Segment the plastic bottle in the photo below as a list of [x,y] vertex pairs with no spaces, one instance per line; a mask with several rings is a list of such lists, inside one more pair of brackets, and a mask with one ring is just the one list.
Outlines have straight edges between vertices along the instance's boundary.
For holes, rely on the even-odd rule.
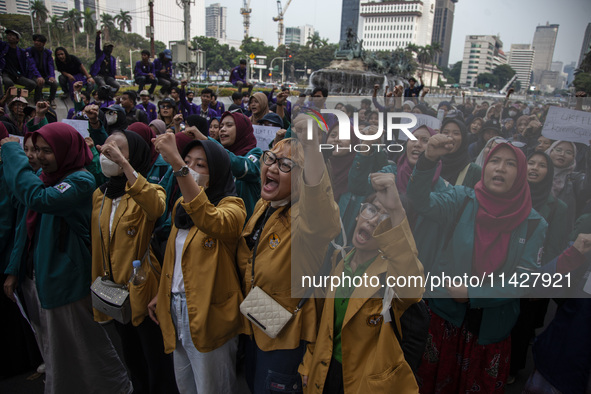
[[146,275],[145,271],[141,268],[141,261],[139,260],[134,260],[133,263],[133,272],[129,281],[130,284],[136,286],[143,284],[146,280]]

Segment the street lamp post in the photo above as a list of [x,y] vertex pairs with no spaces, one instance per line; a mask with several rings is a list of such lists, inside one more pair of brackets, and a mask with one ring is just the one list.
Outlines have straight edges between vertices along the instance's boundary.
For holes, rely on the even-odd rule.
[[[283,59],[284,62],[285,57],[275,57],[277,58],[273,58],[271,61],[269,68],[271,71],[272,73],[273,69],[273,62],[278,59]],[[283,73],[282,75],[282,80],[283,78]],[[273,82],[272,79],[271,82]]]
[[132,55],[132,53],[141,52],[141,50],[134,50],[130,49],[129,51],[129,55],[130,75],[130,80],[133,80]]

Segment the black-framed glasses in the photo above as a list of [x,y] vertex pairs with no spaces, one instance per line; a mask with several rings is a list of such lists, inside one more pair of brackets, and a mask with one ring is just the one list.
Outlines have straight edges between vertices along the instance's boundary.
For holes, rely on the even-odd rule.
[[382,221],[390,218],[390,215],[387,213],[381,213],[375,205],[371,203],[362,203],[361,205],[360,214],[364,219],[368,220],[372,220],[379,214],[378,222],[382,222]]
[[507,143],[517,148],[522,148],[526,146],[526,143],[518,141],[514,141],[508,140],[504,138],[500,137],[496,138],[492,141],[498,144],[505,143]]
[[164,104],[166,105],[160,105],[159,108],[162,109],[172,109],[172,106],[168,105]]
[[278,158],[273,152],[269,151],[265,151],[263,154],[263,163],[268,166],[270,166],[277,162],[280,171],[285,173],[289,173],[294,167],[299,166],[289,158]]

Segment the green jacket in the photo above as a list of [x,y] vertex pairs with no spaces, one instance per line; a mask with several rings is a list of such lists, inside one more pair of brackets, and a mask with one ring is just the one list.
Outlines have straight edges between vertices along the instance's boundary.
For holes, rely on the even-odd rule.
[[548,263],[561,254],[568,245],[569,238],[568,240],[567,215],[568,208],[565,203],[550,194],[546,204],[537,212],[545,219],[548,224],[548,229],[544,244],[544,252],[542,260],[543,265]]
[[[36,284],[41,306],[46,309],[56,308],[76,301],[86,297],[89,293],[91,275],[90,236],[90,224],[92,204],[92,195],[96,187],[94,178],[88,171],[79,171],[69,174],[57,185],[46,187],[29,166],[27,157],[19,144],[10,142],[2,146],[5,180],[11,193],[29,209],[39,213],[39,217],[34,237],[33,264],[36,276]],[[19,226],[15,239],[15,249],[6,273],[16,275],[22,275],[26,259],[25,247],[27,238],[26,224]]]
[[[507,285],[509,280],[513,274],[537,272],[541,264],[540,258],[547,226],[546,222],[533,208],[527,219],[512,232],[506,261],[495,274],[505,273],[505,287],[495,280],[495,286],[490,287],[490,281],[479,287],[468,286],[469,303],[460,303],[448,297],[446,289],[440,287],[431,292],[428,287],[424,297],[430,297],[429,306],[435,313],[458,327],[462,325],[468,308],[483,308],[482,319],[477,343],[484,345],[499,342],[508,337],[519,315],[520,296],[524,295],[527,289]],[[462,186],[450,187],[439,193],[431,192],[431,183],[436,168],[420,171],[415,168],[408,185],[407,195],[418,212],[437,223],[442,234],[448,234],[466,199],[467,204],[452,234],[447,248],[440,253],[439,263],[431,268],[431,276],[445,274],[449,276],[471,274],[473,255],[475,224],[478,203],[473,189]],[[530,238],[526,242],[528,221],[538,222],[537,226]],[[425,244],[417,239],[417,245]]]

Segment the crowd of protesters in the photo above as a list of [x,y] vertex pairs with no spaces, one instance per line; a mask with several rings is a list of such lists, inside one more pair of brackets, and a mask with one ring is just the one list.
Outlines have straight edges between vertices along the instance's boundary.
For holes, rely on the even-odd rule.
[[[63,47],[55,49],[55,63],[40,33],[33,36],[34,46],[25,50],[18,48],[19,32],[6,30],[7,42],[0,42],[0,68],[4,90],[0,128],[1,238],[0,253],[5,297],[2,301],[4,340],[12,358],[33,359],[38,351],[45,366],[45,393],[231,393],[237,391],[237,374],[243,370],[250,392],[360,393],[419,392],[423,393],[504,392],[524,367],[528,352],[533,351],[535,369],[524,389],[527,393],[589,392],[591,388],[591,302],[583,297],[591,247],[591,154],[586,144],[546,138],[541,132],[551,105],[511,99],[512,89],[504,99],[478,102],[464,97],[428,105],[428,89],[412,77],[406,90],[401,83],[379,98],[376,84],[372,99],[332,101],[323,86],[290,101],[290,90],[255,92],[246,78],[245,61],[232,70],[230,80],[237,88],[227,109],[212,89],[188,90],[188,81],[174,79],[171,51],[166,49],[152,63],[146,50],[133,68],[138,88],[119,93],[113,47],[96,34],[96,60],[89,70]],[[529,346],[546,317],[550,296],[520,289],[497,289],[454,285],[430,291],[382,286],[379,290],[342,285],[319,294],[297,293],[292,276],[300,268],[291,262],[295,251],[309,272],[351,277],[419,276],[466,273],[477,276],[546,273],[573,276],[572,291],[550,295],[560,299],[558,310],[545,331]],[[125,324],[91,306],[90,285],[105,274],[130,291],[131,319]],[[437,122],[414,127],[408,140],[397,130],[390,140],[375,136],[373,143],[402,144],[401,152],[377,149],[378,144],[360,152],[352,148],[387,123],[386,112],[421,114]],[[243,301],[260,290],[293,315],[277,336],[269,336],[264,325],[240,312]],[[88,138],[57,117],[54,102],[58,84],[74,103],[66,118],[88,121]],[[351,139],[345,139],[338,117],[326,114],[321,123],[309,120],[329,107],[348,114]],[[275,139],[261,150],[252,125],[276,127]],[[123,347],[121,360],[102,325],[112,323]],[[35,335],[27,337],[19,311],[7,300],[20,301]],[[129,283],[137,259],[146,276],[141,284]],[[22,94],[10,89],[15,83],[34,93],[34,108]],[[406,327],[411,312],[423,319],[424,327]],[[156,86],[160,85],[161,100],[153,104]],[[42,96],[43,86],[51,88],[47,101]]]

